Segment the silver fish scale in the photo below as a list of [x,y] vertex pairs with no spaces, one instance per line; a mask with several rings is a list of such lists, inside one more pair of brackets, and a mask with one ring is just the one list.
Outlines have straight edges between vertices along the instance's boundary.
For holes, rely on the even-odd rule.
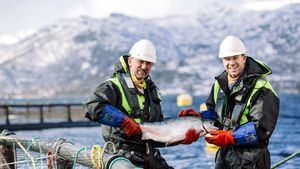
[[218,129],[217,128],[213,126],[213,121],[209,120],[203,120],[199,117],[187,116],[182,116],[184,117],[170,118],[166,119],[160,122],[147,123],[143,123],[141,124],[142,134],[142,139],[147,140],[152,140],[165,143],[170,144],[182,141],[185,137],[186,132],[190,129],[194,129],[197,133],[200,133],[200,137],[201,136],[212,130]]

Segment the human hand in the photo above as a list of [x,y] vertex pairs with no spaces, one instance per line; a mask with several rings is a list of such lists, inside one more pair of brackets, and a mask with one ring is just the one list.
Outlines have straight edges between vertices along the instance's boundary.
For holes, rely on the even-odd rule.
[[140,134],[142,131],[139,124],[137,123],[132,119],[128,117],[125,117],[125,118],[121,126],[123,129],[125,133],[128,137],[131,137],[133,135]]
[[216,145],[220,147],[224,147],[228,145],[229,144],[233,144],[234,146],[235,142],[234,137],[233,138],[232,131],[218,130],[214,130],[216,131],[211,131],[209,135],[208,133],[205,138],[205,139],[208,143]]
[[201,115],[193,109],[189,108],[190,109],[181,110],[178,114],[177,116],[179,117],[184,116],[194,116],[198,117]]
[[200,133],[196,133],[196,130],[194,129],[190,129],[186,132],[186,136],[185,138],[182,142],[181,144],[191,144],[193,142],[197,141],[199,139]]

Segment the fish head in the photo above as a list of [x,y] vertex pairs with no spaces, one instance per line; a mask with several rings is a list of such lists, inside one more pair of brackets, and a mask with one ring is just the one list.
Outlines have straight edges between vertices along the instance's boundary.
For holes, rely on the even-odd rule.
[[215,121],[207,120],[203,122],[203,126],[202,126],[205,133],[206,134],[214,130],[218,130],[219,128],[218,127],[214,125]]

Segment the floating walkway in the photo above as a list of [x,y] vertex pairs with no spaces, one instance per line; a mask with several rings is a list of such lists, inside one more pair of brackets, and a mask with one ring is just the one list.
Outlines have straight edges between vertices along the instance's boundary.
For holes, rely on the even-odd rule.
[[0,104],[0,119],[4,119],[0,123],[0,131],[6,129],[10,131],[19,130],[32,130],[53,128],[72,127],[82,127],[99,126],[99,124],[94,122],[90,121],[84,117],[84,103],[70,103],[64,102],[66,103],[42,103],[30,104],[24,103],[4,104]]

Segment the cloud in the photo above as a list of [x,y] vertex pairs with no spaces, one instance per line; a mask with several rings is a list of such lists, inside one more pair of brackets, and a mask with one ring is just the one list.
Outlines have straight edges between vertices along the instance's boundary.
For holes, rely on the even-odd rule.
[[273,1],[258,1],[244,4],[243,7],[244,8],[249,10],[258,11],[266,11],[275,10],[279,8],[281,8],[285,6],[294,4],[299,3],[300,3],[300,0],[277,0]]
[[28,0],[17,1],[17,0],[6,1],[0,0],[0,19],[3,23],[0,28],[0,43],[5,44],[11,44],[28,34],[26,30],[37,30],[45,25],[53,23],[62,18],[75,18],[81,16],[88,16],[98,18],[108,17],[112,13],[120,13],[141,18],[148,18],[161,17],[174,14],[190,13],[197,10],[205,0],[188,0],[184,1],[180,0],[126,0],[122,1],[118,0],[63,0],[65,1],[57,0],[46,0],[44,1]]
[[123,1],[117,0],[89,0],[89,3],[84,3],[80,1],[76,1],[77,3],[73,5],[73,9],[69,10],[67,15],[71,17],[77,17],[83,15],[99,18],[107,17],[112,13],[120,13],[141,18],[147,18],[162,17],[167,15],[182,14],[191,13],[197,11],[205,1],[199,0],[188,0],[184,1],[180,0],[163,0],[165,1],[157,0],[127,0]]
[[15,0],[7,1],[0,0],[0,19],[3,23],[0,28],[0,43],[4,42],[7,43],[13,43],[19,35],[12,35],[15,34],[20,34],[17,32],[27,32],[21,30],[36,30],[45,25],[50,24],[62,18],[75,18],[81,16],[88,16],[96,18],[103,18],[108,16],[112,13],[120,13],[131,16],[142,18],[149,18],[162,17],[170,15],[183,15],[196,14],[200,11],[206,11],[216,3],[233,4],[240,8],[241,4],[248,2],[242,6],[246,9],[258,11],[263,10],[272,10],[291,4],[300,2],[300,0],[279,0],[267,1],[245,0],[228,0],[224,1],[212,0],[207,1],[205,0],[157,0],[63,0],[65,1],[57,0],[47,0],[43,1],[31,0],[25,0],[19,1]]

